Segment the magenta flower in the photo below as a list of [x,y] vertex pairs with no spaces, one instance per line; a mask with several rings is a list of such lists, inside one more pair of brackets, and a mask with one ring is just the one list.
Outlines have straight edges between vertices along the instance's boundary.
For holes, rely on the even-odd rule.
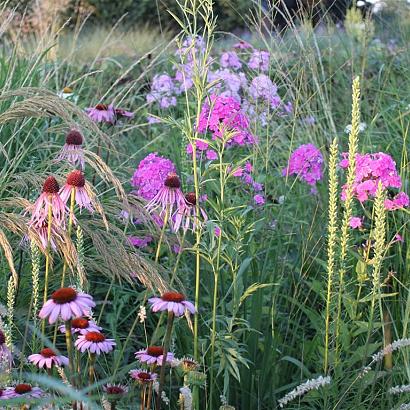
[[199,212],[201,215],[198,215],[197,208],[196,204],[197,202],[196,196],[194,192],[190,192],[185,195],[185,206],[178,210],[179,211],[175,214],[173,228],[176,233],[182,225],[183,232],[189,230],[192,223],[191,231],[195,231],[197,227],[202,226],[202,222],[199,216],[202,216],[203,222],[206,222],[208,219],[207,215],[203,209],[199,206]]
[[247,42],[243,40],[240,40],[239,42],[233,45],[233,48],[240,49],[253,49],[253,46]]
[[264,196],[260,194],[255,194],[253,198],[256,205],[260,206],[265,204],[265,200]]
[[131,245],[143,249],[141,248],[145,248],[148,244],[152,242],[153,238],[150,236],[139,237],[135,236],[131,236],[127,238],[129,239],[128,240]]
[[84,155],[82,146],[83,142],[83,137],[79,131],[75,130],[71,130],[66,136],[65,144],[60,151],[59,155],[57,156],[57,160],[60,161],[65,160],[69,163],[74,166],[78,166],[83,170],[85,165],[84,159]]
[[5,363],[9,367],[11,367],[13,359],[12,353],[9,349],[6,344],[6,339],[4,334],[2,330],[0,330],[0,363]]
[[75,190],[75,202],[79,207],[80,209],[85,208],[90,212],[93,213],[94,209],[93,208],[92,203],[89,192],[85,186],[85,178],[83,173],[78,170],[74,170],[68,174],[65,185],[60,191],[60,197],[66,205],[68,201],[69,202],[72,190]]
[[59,366],[59,367],[68,365],[69,361],[67,357],[58,355],[50,348],[43,348],[39,354],[33,354],[28,356],[28,360],[35,365],[40,369],[45,367],[51,369],[55,365]]
[[391,199],[389,198],[384,201],[384,205],[387,210],[395,210],[404,208],[409,206],[409,198],[407,194],[403,192],[399,192],[395,197]]
[[[99,331],[103,329],[97,325],[95,321],[86,319],[81,317],[77,317],[77,318],[72,319],[71,325],[71,329],[72,333],[78,333],[83,334],[87,333],[91,331]],[[59,328],[60,332],[65,334],[66,333],[66,329],[65,325],[61,325]]]
[[289,159],[288,165],[282,172],[282,176],[294,175],[304,181],[311,186],[315,186],[317,182],[321,180],[322,178],[323,157],[319,149],[312,144],[305,144],[297,148],[291,155]]
[[393,242],[395,243],[396,242],[404,243],[404,240],[402,236],[398,233],[394,236],[394,238]]
[[[161,366],[163,361],[163,348],[159,346],[149,346],[148,348],[139,351],[135,353],[136,358],[142,363],[146,363],[148,365],[157,364],[155,365]],[[167,353],[166,362],[167,364],[171,364],[174,359],[174,354],[169,352]]]
[[146,210],[150,213],[158,213],[159,217],[164,219],[167,214],[172,225],[172,218],[176,212],[179,212],[185,205],[185,199],[180,187],[181,185],[179,177],[174,173],[169,173],[164,182],[163,186],[154,197],[146,206]]
[[3,400],[8,400],[14,398],[14,389],[8,388],[4,389],[0,388],[0,401]]
[[135,193],[140,197],[148,201],[153,199],[163,186],[168,174],[176,171],[176,168],[172,161],[166,158],[160,156],[156,153],[151,153],[142,160],[134,173],[131,183],[136,190]]
[[270,56],[269,52],[258,50],[254,50],[252,54],[248,63],[248,67],[253,70],[256,70],[264,72],[264,71],[268,71],[270,62]]
[[76,348],[83,353],[87,350],[91,353],[96,353],[94,354],[100,355],[102,352],[107,353],[113,350],[116,345],[114,339],[108,339],[101,333],[97,331],[91,331],[86,333],[79,336],[75,343]]
[[99,104],[98,103],[95,107],[87,108],[85,110],[90,119],[98,123],[106,123],[113,124],[115,121],[116,114],[113,105]]
[[56,237],[62,240],[61,232],[61,228],[56,226],[56,224],[52,220],[51,229],[50,241],[48,241],[48,224],[45,216],[42,225],[33,225],[30,229],[30,233],[23,239],[26,240],[33,236],[37,238],[40,242],[42,249],[46,250],[49,245],[53,250],[57,250],[57,246],[55,241]]
[[141,384],[145,384],[154,382],[157,378],[157,374],[143,370],[139,369],[134,369],[129,372],[131,378],[137,381],[137,382]]
[[52,324],[56,322],[59,317],[65,321],[84,315],[89,315],[91,308],[95,307],[95,303],[90,295],[76,291],[75,289],[69,287],[67,288],[61,288],[54,292],[51,297],[43,306],[39,313],[39,318],[44,319],[49,318],[49,323]]
[[51,209],[53,220],[58,226],[65,226],[65,217],[66,207],[59,195],[59,186],[57,180],[52,176],[48,176],[44,182],[42,192],[39,197],[31,208],[32,212],[32,216],[29,223],[31,227],[35,226],[40,227],[47,223],[48,213],[48,208],[51,207]]
[[155,297],[148,299],[151,306],[153,312],[164,311],[173,312],[175,316],[179,317],[183,315],[187,311],[192,314],[196,314],[196,309],[192,303],[186,300],[184,295],[180,293],[176,292],[166,292],[160,297]]
[[357,229],[362,227],[362,218],[360,217],[351,217],[349,224],[349,226],[353,229]]
[[214,233],[216,237],[220,237],[222,232],[220,227],[216,226],[215,225],[214,232]]
[[44,396],[44,393],[42,389],[38,387],[33,387],[32,385],[24,383],[20,383],[22,384],[17,384],[14,388],[10,388],[6,389],[6,395],[8,396],[7,399],[19,398],[22,399],[35,399],[40,398]]

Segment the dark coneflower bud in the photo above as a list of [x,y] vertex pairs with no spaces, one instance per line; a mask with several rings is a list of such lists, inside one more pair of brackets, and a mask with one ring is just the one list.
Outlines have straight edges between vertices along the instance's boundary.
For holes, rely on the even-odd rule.
[[59,185],[57,181],[53,176],[48,176],[50,177],[47,177],[43,185],[43,191],[44,193],[53,194],[57,194],[59,191]]
[[185,197],[186,201],[191,205],[195,206],[197,202],[195,192],[190,192],[185,195]]
[[81,188],[85,186],[85,178],[82,172],[78,170],[71,171],[68,175],[66,180],[67,184],[76,187]]
[[70,130],[66,136],[66,144],[70,145],[74,145],[78,146],[82,145],[83,141],[83,137],[79,131],[75,130]]
[[95,108],[96,109],[100,111],[106,111],[108,108],[109,107],[105,104],[100,103],[96,105]]
[[28,393],[32,391],[32,385],[23,383],[21,384],[16,385],[14,389],[15,393],[19,394],[23,394]]
[[164,185],[169,188],[180,188],[181,185],[180,180],[177,174],[175,173],[169,173],[164,182]]
[[6,340],[3,331],[0,330],[0,346],[4,344]]

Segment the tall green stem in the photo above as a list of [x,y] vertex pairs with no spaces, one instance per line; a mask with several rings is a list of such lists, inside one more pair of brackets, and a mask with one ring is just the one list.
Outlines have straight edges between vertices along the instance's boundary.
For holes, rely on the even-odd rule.
[[[71,190],[70,201],[69,221],[68,222],[68,231],[67,229],[68,236],[71,240],[72,227],[74,218],[75,197],[76,192],[76,188],[74,186]],[[65,282],[65,278],[67,267],[67,261],[65,258],[63,267],[61,283],[61,287],[64,287]]]

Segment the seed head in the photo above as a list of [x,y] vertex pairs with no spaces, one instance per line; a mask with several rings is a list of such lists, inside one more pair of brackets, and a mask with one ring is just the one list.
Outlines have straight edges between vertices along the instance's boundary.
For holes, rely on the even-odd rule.
[[22,383],[24,384],[20,384],[16,385],[14,389],[15,393],[19,394],[23,394],[28,393],[33,390],[30,384],[28,384]]
[[85,179],[84,175],[81,171],[77,170],[74,170],[68,174],[66,181],[68,185],[72,185],[70,186],[81,188],[85,186]]
[[98,343],[104,342],[106,338],[105,337],[102,333],[96,331],[92,331],[85,334],[85,338],[86,340],[91,342]]
[[56,304],[63,304],[71,302],[75,300],[77,296],[77,292],[73,288],[69,287],[67,288],[61,288],[54,292],[51,296],[51,297]]
[[186,200],[190,205],[195,206],[197,201],[196,198],[195,192],[190,192],[186,194],[185,197]]
[[83,137],[81,133],[79,131],[75,130],[71,130],[67,133],[66,138],[66,144],[70,145],[74,145],[78,146],[82,145],[83,141]]
[[180,188],[181,185],[180,180],[177,174],[175,173],[169,173],[164,182],[164,185],[169,188]]
[[165,292],[161,297],[161,298],[163,301],[180,303],[181,302],[185,300],[185,296],[183,294],[176,292]]
[[59,191],[59,186],[57,180],[52,176],[48,176],[50,177],[47,177],[43,185],[43,191],[44,193],[53,194],[57,194]]
[[158,357],[162,355],[163,353],[163,348],[159,346],[149,346],[147,349],[147,354],[154,357]]
[[50,348],[45,348],[40,351],[40,353],[41,355],[46,358],[50,358],[56,356],[55,352]]

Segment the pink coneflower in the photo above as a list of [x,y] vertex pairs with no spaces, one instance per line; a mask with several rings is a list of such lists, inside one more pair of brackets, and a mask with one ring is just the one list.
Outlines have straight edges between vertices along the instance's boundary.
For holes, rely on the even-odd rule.
[[52,176],[48,176],[44,182],[42,192],[33,207],[32,216],[29,223],[30,226],[42,226],[48,217],[48,208],[51,207],[51,209],[53,220],[58,226],[63,226],[65,221],[64,219],[65,215],[66,207],[59,195],[59,186],[57,180]]
[[134,113],[125,110],[120,108],[115,108],[114,111],[115,111],[115,115],[117,119],[122,118],[132,118],[134,117]]
[[8,397],[9,399],[16,398],[23,398],[27,399],[32,398],[40,398],[44,396],[44,392],[41,388],[24,383],[20,383],[22,384],[17,384],[14,388],[8,389]]
[[129,372],[131,378],[132,378],[141,384],[146,384],[154,382],[157,378],[157,374],[143,370],[139,369],[134,369]]
[[94,107],[86,108],[85,110],[90,119],[94,121],[95,122],[101,123],[101,122],[113,124],[115,120],[116,114],[112,104],[111,105],[101,104],[102,103],[98,104]]
[[[72,333],[78,333],[83,334],[87,333],[91,331],[99,331],[103,329],[97,325],[94,321],[90,320],[80,317],[76,318],[74,318],[71,323],[71,329]],[[65,334],[66,333],[66,329],[65,325],[61,325],[59,328],[60,332]]]
[[79,131],[75,130],[70,130],[66,136],[65,143],[56,159],[59,161],[65,160],[74,166],[79,165],[81,169],[84,169],[85,164],[84,161],[84,155],[82,146],[83,142],[83,136]]
[[59,230],[53,220],[51,226],[51,231],[50,240],[48,240],[48,222],[46,217],[44,217],[44,221],[41,224],[32,226],[31,231],[23,240],[29,240],[31,235],[33,235],[39,239],[41,245],[44,250],[49,246],[54,250],[58,249],[57,248],[55,238],[59,238],[61,240],[62,238],[59,232]]
[[83,173],[78,170],[74,170],[68,174],[65,185],[60,191],[60,197],[66,205],[69,200],[70,196],[73,189],[75,190],[75,200],[76,204],[81,208],[79,209],[85,208],[91,213],[94,211],[91,200],[90,196],[85,185],[85,178]]
[[11,352],[7,346],[6,343],[6,339],[4,334],[2,330],[0,330],[0,363],[6,363],[10,368],[11,366],[13,357]]
[[[164,351],[163,347],[159,346],[150,346],[145,349],[139,351],[135,353],[136,358],[142,363],[146,363],[148,365],[155,364],[161,367],[163,360],[163,355]],[[174,354],[169,352],[168,351],[166,358],[166,363],[170,364],[174,359]]]
[[[194,192],[190,192],[185,195],[185,206],[177,212],[175,216],[173,228],[176,233],[182,225],[184,233],[188,230],[192,222],[192,231],[195,231],[198,226],[201,226],[201,222],[199,216],[197,212],[197,201],[196,196]],[[208,218],[204,210],[200,206],[199,211],[205,223]]]
[[109,400],[111,401],[115,401],[119,400],[125,395],[128,393],[128,387],[124,385],[116,384],[108,384],[104,386],[103,385],[103,390],[106,394],[107,395]]
[[181,316],[187,311],[192,314],[196,314],[196,309],[192,303],[186,300],[184,295],[180,293],[176,292],[166,292],[160,297],[154,297],[147,300],[151,303],[153,312],[164,311],[173,312],[175,316]]
[[48,348],[43,348],[39,354],[33,354],[28,356],[28,360],[35,365],[40,369],[46,367],[50,369],[55,365],[59,366],[59,367],[68,365],[69,361],[67,357],[61,355],[57,355],[52,349]]
[[3,389],[0,388],[0,400],[8,400],[13,398],[12,391],[13,393],[12,389],[9,388]]
[[175,212],[177,212],[182,209],[185,205],[185,199],[180,187],[181,187],[180,179],[177,174],[173,173],[169,173],[165,180],[162,188],[158,192],[155,196],[146,206],[147,211],[150,213],[157,212],[159,209],[159,216],[164,220],[166,213],[170,221],[172,221],[171,215],[172,217]]
[[94,354],[100,355],[102,352],[107,353],[113,350],[116,345],[114,339],[107,339],[101,332],[95,331],[91,331],[79,336],[75,343],[76,348],[83,353],[87,350],[91,353],[96,353]]
[[56,322],[60,316],[65,321],[84,315],[89,315],[91,308],[95,307],[95,303],[90,295],[76,291],[74,288],[69,287],[67,288],[61,288],[54,292],[51,297],[43,306],[39,313],[39,318],[44,319],[49,318],[49,323],[52,324]]

